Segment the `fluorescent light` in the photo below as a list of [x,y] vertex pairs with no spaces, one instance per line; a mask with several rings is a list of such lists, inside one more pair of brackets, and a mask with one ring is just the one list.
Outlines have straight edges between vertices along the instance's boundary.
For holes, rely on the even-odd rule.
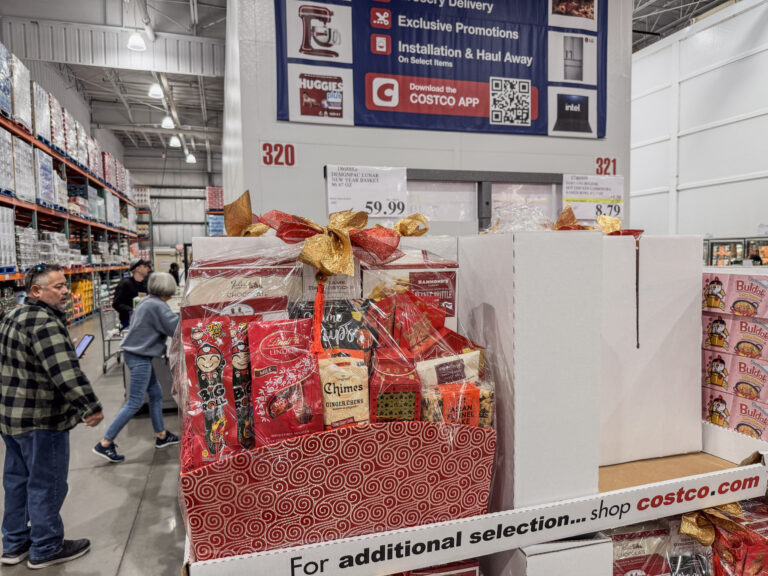
[[149,97],[157,99],[163,99],[163,93],[162,89],[159,84],[153,83],[150,87],[148,93]]
[[188,153],[186,157],[186,163],[191,164],[195,164],[196,162],[196,158],[193,153]]
[[143,37],[141,33],[135,30],[130,36],[127,43],[127,48],[132,51],[142,52],[146,50],[146,44]]
[[162,120],[161,123],[161,127],[165,129],[173,129],[175,126],[173,120],[170,116],[166,115]]
[[178,136],[174,135],[170,138],[169,142],[169,146],[173,148],[180,148],[181,146],[181,142]]

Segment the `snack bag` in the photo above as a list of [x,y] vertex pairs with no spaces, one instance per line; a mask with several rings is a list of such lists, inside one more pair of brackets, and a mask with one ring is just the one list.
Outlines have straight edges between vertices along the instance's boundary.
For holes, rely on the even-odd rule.
[[322,386],[323,402],[323,417],[326,430],[369,423],[369,415],[368,368],[365,361],[363,352],[356,350],[336,350],[319,355],[318,363]]
[[236,409],[238,443],[246,450],[252,448],[254,443],[253,432],[253,411],[251,399],[251,390],[250,355],[248,343],[248,327],[249,321],[256,321],[259,317],[233,317],[231,324],[232,354],[232,379],[233,395]]
[[323,430],[322,394],[317,359],[311,352],[312,334],[312,319],[251,322],[249,326],[249,340],[252,387],[251,391],[254,416],[254,447],[259,447],[297,436]]
[[225,316],[214,316],[206,318],[186,318],[182,308],[182,338],[185,353],[188,393],[184,436],[185,440],[183,460],[185,467],[195,468],[218,460],[241,449],[237,439],[236,412],[232,389],[232,365],[227,360],[231,355],[230,319]]
[[409,352],[394,348],[378,348],[375,353],[371,369],[370,388],[370,422],[411,421],[419,421],[421,417],[421,384],[415,366],[413,357]]

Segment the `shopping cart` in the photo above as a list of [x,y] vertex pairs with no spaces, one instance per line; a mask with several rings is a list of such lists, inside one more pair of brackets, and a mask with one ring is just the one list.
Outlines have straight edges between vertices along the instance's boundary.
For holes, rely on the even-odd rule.
[[[118,322],[118,313],[110,306],[103,306],[100,311],[100,322],[103,345],[103,373],[107,373],[108,363],[111,358],[115,357],[120,364],[121,353],[119,345],[122,339]],[[113,343],[117,344],[117,349],[113,352],[112,347]]]

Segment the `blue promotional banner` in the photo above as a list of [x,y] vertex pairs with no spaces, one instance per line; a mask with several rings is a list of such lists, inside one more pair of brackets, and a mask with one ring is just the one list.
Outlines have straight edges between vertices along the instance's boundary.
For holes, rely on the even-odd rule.
[[300,0],[276,0],[278,119],[286,121],[363,126],[600,138],[605,137],[607,23],[606,0],[524,0],[506,1],[458,0],[330,0],[319,2]]

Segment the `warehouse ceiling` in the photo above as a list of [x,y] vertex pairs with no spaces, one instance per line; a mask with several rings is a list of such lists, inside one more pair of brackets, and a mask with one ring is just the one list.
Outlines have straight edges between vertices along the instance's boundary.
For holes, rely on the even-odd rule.
[[[50,61],[91,106],[91,127],[111,130],[122,143],[125,153],[124,163],[128,169],[154,172],[167,171],[167,159],[174,159],[174,166],[191,171],[220,174],[223,119],[223,74],[226,0],[0,0],[0,11],[3,39],[21,59]],[[147,45],[145,52],[130,52],[126,42],[133,32],[139,32]],[[150,97],[149,92],[152,83],[161,86],[162,98]],[[188,167],[183,160],[190,151],[196,156],[197,163]],[[168,144],[173,135],[181,141],[181,147],[173,148]],[[172,130],[160,126],[165,116],[173,122]]]
[[738,0],[633,0],[633,51],[639,50],[690,25],[716,11],[735,3]]

